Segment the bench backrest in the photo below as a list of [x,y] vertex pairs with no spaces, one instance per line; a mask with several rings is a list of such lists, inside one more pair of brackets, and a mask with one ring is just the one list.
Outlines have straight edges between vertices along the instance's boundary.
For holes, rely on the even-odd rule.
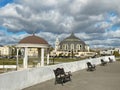
[[101,58],[101,62],[104,62],[103,58],[102,60]]
[[92,67],[92,64],[89,62],[87,62],[88,69],[90,67]]
[[55,70],[54,71],[55,76],[62,75],[60,74],[65,74],[64,69],[62,68],[58,68]]

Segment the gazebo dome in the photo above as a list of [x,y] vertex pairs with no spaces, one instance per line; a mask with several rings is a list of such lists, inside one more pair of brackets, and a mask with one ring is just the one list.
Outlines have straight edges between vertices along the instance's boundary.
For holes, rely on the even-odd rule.
[[[24,53],[24,56],[23,61],[24,59],[23,63],[23,67],[26,68],[28,67],[28,53],[29,53],[28,49],[31,48],[37,48],[38,50],[38,54],[41,54],[41,63],[38,63],[42,65],[40,66],[44,66],[44,53],[45,51],[43,50],[47,50],[49,47],[49,45],[47,41],[42,38],[37,36],[33,34],[34,35],[26,37],[19,41],[17,45],[15,46],[18,48],[17,51],[17,59],[18,57],[18,49],[23,48],[25,49],[23,49]],[[47,65],[49,62],[49,52],[47,55]]]
[[19,41],[17,45],[15,46],[18,47],[33,47],[36,48],[34,47],[39,48],[45,47],[43,48],[48,48],[49,46],[48,42],[44,39],[40,37],[35,35],[31,35],[31,36],[26,37]]
[[19,41],[19,44],[48,44],[48,42],[42,38],[34,35],[26,37]]

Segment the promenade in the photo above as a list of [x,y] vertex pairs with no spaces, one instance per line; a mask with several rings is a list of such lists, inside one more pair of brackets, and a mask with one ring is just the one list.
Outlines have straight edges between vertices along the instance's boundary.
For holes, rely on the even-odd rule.
[[40,83],[36,85],[23,89],[24,90],[120,90],[120,62],[116,61],[118,62],[110,63],[109,63],[105,66],[99,66],[101,65],[96,66],[96,71],[90,72],[86,71],[86,69],[82,70],[72,73],[72,81],[70,82],[65,83],[63,86],[60,84],[56,84],[55,86],[54,81],[54,79],[46,81],[47,82]]

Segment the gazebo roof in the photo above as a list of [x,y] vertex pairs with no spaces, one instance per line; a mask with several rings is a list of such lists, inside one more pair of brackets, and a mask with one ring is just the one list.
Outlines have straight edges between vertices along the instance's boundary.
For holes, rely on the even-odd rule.
[[44,39],[38,36],[34,35],[26,37],[19,41],[17,47],[46,47],[47,46],[48,47],[49,46],[48,42]]
[[34,35],[30,36],[23,38],[20,42],[19,40],[19,44],[24,44],[22,43],[27,44],[48,44],[48,42],[42,38]]

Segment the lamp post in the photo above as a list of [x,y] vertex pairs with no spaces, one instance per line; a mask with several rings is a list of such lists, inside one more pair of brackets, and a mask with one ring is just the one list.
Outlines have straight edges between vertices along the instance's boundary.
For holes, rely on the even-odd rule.
[[19,56],[18,52],[19,54],[19,49],[17,47],[17,51],[16,62],[16,70],[18,70],[18,54]]
[[53,63],[54,65],[54,61],[57,55],[56,56],[56,52],[53,57]]
[[2,60],[3,62],[3,73],[4,71],[4,59]]
[[73,52],[73,48],[71,52],[72,58],[73,58],[74,53]]

